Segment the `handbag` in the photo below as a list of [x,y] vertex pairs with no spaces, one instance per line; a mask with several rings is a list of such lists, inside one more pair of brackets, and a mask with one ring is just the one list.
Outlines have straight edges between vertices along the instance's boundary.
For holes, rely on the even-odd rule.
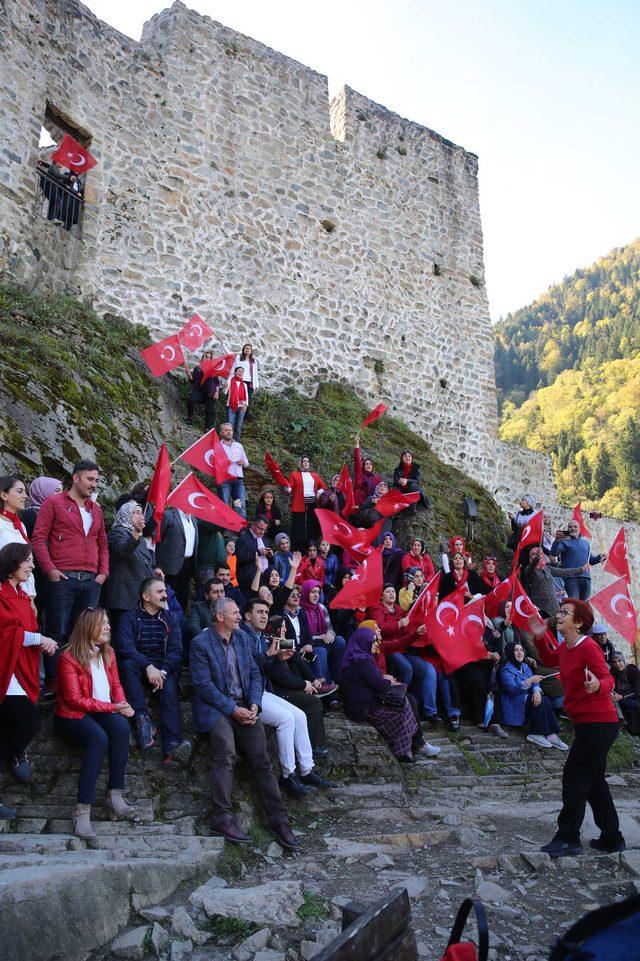
[[382,694],[380,699],[383,706],[399,712],[403,711],[406,703],[406,685],[402,684],[391,686],[390,690]]
[[[487,961],[489,948],[488,925],[486,914],[483,904],[479,901],[468,897],[462,902],[455,919],[446,951],[440,961]],[[478,935],[478,947],[477,951],[474,943],[470,941],[461,942],[460,940],[468,917],[472,909],[475,911]]]

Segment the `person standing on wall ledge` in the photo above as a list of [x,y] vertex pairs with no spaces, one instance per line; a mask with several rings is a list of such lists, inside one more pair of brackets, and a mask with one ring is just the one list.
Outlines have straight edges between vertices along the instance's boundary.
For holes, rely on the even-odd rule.
[[241,440],[243,422],[249,405],[249,397],[248,388],[242,378],[242,367],[238,366],[235,371],[234,377],[230,380],[227,386],[227,415],[229,422],[232,426],[234,440],[239,441]]
[[[248,343],[243,345],[242,349],[236,356],[233,369],[235,375],[238,367],[242,367],[242,379],[247,388],[248,394],[248,403],[250,404],[254,390],[257,390],[259,385],[258,376],[258,363],[253,354],[252,344]],[[229,383],[232,379],[230,374]]]

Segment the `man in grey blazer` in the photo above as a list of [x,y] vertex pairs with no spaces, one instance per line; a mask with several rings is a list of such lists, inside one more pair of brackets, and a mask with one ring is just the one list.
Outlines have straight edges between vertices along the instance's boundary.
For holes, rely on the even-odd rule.
[[192,640],[190,648],[190,668],[193,687],[193,725],[197,732],[209,735],[213,757],[212,788],[212,825],[215,832],[235,843],[251,843],[251,838],[241,830],[234,820],[231,799],[236,748],[244,755],[275,838],[281,846],[291,849],[298,847],[299,843],[290,826],[277,781],[267,752],[265,732],[260,719],[263,686],[260,671],[253,657],[249,639],[238,628],[242,618],[237,604],[231,598],[221,597],[210,608],[214,627],[203,631]]

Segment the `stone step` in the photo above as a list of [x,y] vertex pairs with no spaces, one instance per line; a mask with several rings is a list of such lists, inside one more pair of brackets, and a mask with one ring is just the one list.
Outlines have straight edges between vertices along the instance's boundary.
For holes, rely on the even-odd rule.
[[[179,822],[137,822],[126,820],[113,821],[92,819],[93,830],[99,837],[119,837],[126,836],[138,838],[161,837],[193,836],[195,832],[193,818],[185,817]],[[53,819],[48,824],[48,833],[71,833],[71,819]]]

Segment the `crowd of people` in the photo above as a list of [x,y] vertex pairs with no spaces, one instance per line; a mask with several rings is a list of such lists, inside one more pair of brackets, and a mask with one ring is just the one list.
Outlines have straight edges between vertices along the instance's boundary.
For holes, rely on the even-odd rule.
[[[234,819],[231,796],[236,752],[246,759],[273,834],[283,847],[298,847],[281,795],[300,797],[334,786],[318,769],[326,755],[325,713],[341,709],[350,721],[374,725],[396,758],[407,765],[440,752],[424,738],[424,727],[459,729],[461,717],[503,739],[519,729],[540,749],[570,750],[560,735],[564,715],[575,723],[575,736],[565,770],[563,809],[550,854],[576,852],[585,803],[592,805],[605,850],[620,850],[624,844],[604,775],[605,758],[621,724],[640,734],[640,674],[613,646],[586,602],[590,594],[589,565],[601,563],[574,521],[552,537],[548,523],[540,545],[518,551],[518,534],[534,511],[536,502],[527,494],[512,521],[512,546],[525,590],[561,644],[551,650],[547,636],[513,625],[511,599],[502,600],[484,624],[484,656],[449,672],[420,622],[410,616],[439,569],[439,596],[471,600],[494,592],[504,575],[495,556],[474,559],[471,545],[453,531],[445,554],[435,562],[418,536],[398,545],[393,519],[376,511],[376,504],[390,490],[417,494],[411,512],[430,508],[412,451],[402,451],[392,479],[386,482],[354,437],[352,524],[368,530],[378,522],[383,574],[379,600],[362,609],[334,608],[330,603],[355,574],[359,560],[322,538],[316,508],[344,512],[345,497],[335,478],[327,485],[305,454],[282,484],[263,487],[249,522],[235,535],[173,507],[166,507],[158,531],[144,482],[119,497],[109,532],[96,496],[101,473],[96,462],[78,461],[67,484],[41,476],[28,486],[15,474],[0,478],[0,756],[15,778],[24,782],[34,776],[26,751],[40,730],[39,698],[55,698],[55,728],[62,740],[83,751],[73,828],[80,838],[92,838],[91,812],[99,773],[108,757],[106,809],[112,819],[136,817],[136,809],[123,798],[131,732],[142,752],[159,740],[164,766],[188,763],[193,748],[181,724],[180,687],[188,674],[192,691],[192,731],[209,739],[212,758],[212,829],[236,844],[251,841]],[[245,519],[249,511],[243,473],[249,462],[241,442],[242,424],[259,379],[251,345],[244,345],[229,383],[204,390],[196,368],[191,376],[190,415],[200,402],[210,423],[220,391],[226,392],[228,419],[218,430],[231,476],[218,486],[219,497]],[[269,758],[265,731],[274,728],[281,775],[278,779]],[[15,810],[0,805],[0,817],[13,818]]]

